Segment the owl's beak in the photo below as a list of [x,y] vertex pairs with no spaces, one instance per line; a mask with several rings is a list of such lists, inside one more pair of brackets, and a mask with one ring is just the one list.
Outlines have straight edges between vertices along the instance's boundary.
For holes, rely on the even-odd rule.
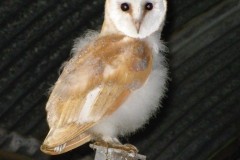
[[138,33],[139,33],[141,25],[141,21],[137,20],[134,21],[134,22],[137,32]]

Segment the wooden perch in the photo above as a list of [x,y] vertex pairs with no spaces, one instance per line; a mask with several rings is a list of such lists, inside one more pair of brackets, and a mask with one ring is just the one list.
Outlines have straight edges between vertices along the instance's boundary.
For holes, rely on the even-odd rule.
[[127,152],[128,151],[112,148],[108,148],[103,146],[99,146],[94,144],[90,144],[90,147],[95,150],[96,150],[95,157],[95,159],[93,160],[146,160],[146,156],[138,154],[139,153],[135,153]]

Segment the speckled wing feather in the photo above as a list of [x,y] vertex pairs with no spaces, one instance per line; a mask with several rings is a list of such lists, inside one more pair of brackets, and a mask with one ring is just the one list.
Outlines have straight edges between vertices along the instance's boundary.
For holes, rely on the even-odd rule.
[[47,118],[50,129],[50,131],[41,148],[45,152],[49,154],[60,154],[79,146],[91,140],[93,136],[88,130],[104,117],[110,115],[119,108],[131,92],[141,87],[147,79],[152,69],[152,58],[151,51],[147,45],[147,44],[142,41],[121,36],[106,36],[98,38],[95,42],[90,44],[80,51],[80,53],[75,54],[71,60],[66,64],[61,75],[60,76],[53,89],[46,107],[48,114],[48,118]]

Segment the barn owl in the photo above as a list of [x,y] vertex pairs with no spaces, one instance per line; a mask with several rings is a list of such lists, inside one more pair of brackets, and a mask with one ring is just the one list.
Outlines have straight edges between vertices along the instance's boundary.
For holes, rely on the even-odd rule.
[[129,135],[144,125],[147,121],[156,111],[159,105],[159,102],[164,93],[167,77],[167,70],[163,53],[165,48],[160,39],[167,8],[167,4],[166,0],[106,0],[104,22],[100,33],[91,32],[84,37],[76,41],[73,50],[73,56],[63,67],[62,72],[52,90],[46,106],[47,118],[50,130],[41,147],[42,151],[48,154],[54,155],[66,152],[84,144],[92,140],[99,140],[115,146],[121,145],[117,138],[120,136]]

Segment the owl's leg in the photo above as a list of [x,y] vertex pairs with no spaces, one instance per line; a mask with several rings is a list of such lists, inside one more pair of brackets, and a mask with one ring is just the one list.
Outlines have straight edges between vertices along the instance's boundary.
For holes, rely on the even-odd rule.
[[132,153],[138,153],[138,149],[133,145],[129,144],[122,144],[117,138],[107,137],[103,137],[103,138],[96,140],[96,143],[95,141],[94,145],[101,146],[108,148],[112,148],[126,151]]

